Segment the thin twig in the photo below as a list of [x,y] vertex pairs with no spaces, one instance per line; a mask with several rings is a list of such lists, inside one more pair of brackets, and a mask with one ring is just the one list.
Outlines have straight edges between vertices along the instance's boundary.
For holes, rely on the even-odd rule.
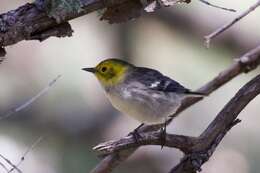
[[[25,158],[28,154],[28,153],[34,149],[44,138],[45,137],[41,136],[35,140],[30,147],[27,148],[27,149],[21,157],[20,160],[16,165],[17,168],[20,166],[25,159]],[[10,173],[15,170],[14,167],[7,172]]]
[[226,11],[235,12],[236,12],[236,10],[228,8],[223,7],[216,5],[213,4],[207,1],[203,0],[198,0],[201,2],[209,6],[211,6],[215,8],[221,9]]
[[22,173],[22,171],[14,164],[8,159],[1,154],[0,153],[0,157],[4,160],[14,169],[19,173]]
[[48,92],[50,88],[54,85],[61,76],[62,75],[59,75],[51,81],[48,85],[37,94],[33,97],[21,105],[15,108],[10,110],[10,111],[0,117],[0,120],[2,120],[9,117],[14,114],[17,113],[26,108],[29,106],[39,98],[43,95]]
[[204,36],[205,42],[206,47],[208,48],[210,47],[210,43],[212,39],[213,39],[225,31],[233,25],[239,21],[253,11],[258,7],[260,6],[260,0],[257,1],[257,2],[245,11],[236,17],[236,18],[229,22],[217,29],[213,32],[211,34]]
[[0,162],[0,166],[8,173],[9,170],[8,169],[2,162]]

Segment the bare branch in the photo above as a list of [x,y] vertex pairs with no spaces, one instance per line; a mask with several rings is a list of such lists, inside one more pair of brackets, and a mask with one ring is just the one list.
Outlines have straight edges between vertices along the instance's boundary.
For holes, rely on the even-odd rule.
[[49,90],[57,81],[61,76],[62,75],[59,75],[54,79],[43,89],[37,94],[33,97],[21,105],[13,109],[12,109],[8,112],[0,117],[0,120],[7,118],[16,113],[21,111],[22,110],[26,108],[36,101],[36,100],[49,91]]
[[[250,50],[250,51],[239,58],[228,68],[220,73],[214,79],[207,83],[198,90],[196,91],[209,94],[213,92],[220,87],[238,75],[244,72],[248,72],[254,69],[259,65],[260,61],[260,46],[259,46],[254,49]],[[105,157],[96,167],[96,168],[91,171],[91,173],[109,173],[117,166],[123,161],[127,159],[137,148],[131,148],[131,149],[113,153]],[[201,100],[200,98],[191,98],[184,100],[184,101],[181,107],[178,112],[175,116],[192,105]],[[141,134],[144,132],[151,131],[159,129],[160,126],[145,126],[140,129],[139,133]]]
[[248,9],[241,14],[236,17],[236,18],[222,26],[210,34],[204,37],[205,39],[205,43],[206,47],[208,47],[209,48],[211,40],[213,39],[228,29],[233,25],[246,16],[253,11],[258,7],[260,6],[260,0],[257,1],[257,2]]
[[[68,13],[64,18],[63,23],[59,24],[52,18],[48,17],[40,3],[44,0],[40,0],[35,3],[28,3],[16,9],[0,15],[0,45],[1,49],[6,46],[11,45],[23,40],[32,40],[36,39],[43,40],[42,37],[43,34],[45,39],[51,36],[70,36],[72,32],[69,25],[66,21],[83,15],[105,7],[110,5],[110,1],[100,0],[81,0],[83,5],[82,9],[85,9],[79,13],[75,14]],[[114,0],[118,3],[122,3],[127,0]],[[61,30],[63,34],[59,34]]]
[[[138,137],[138,142],[136,142],[132,135],[124,137],[118,140],[105,142],[98,145],[92,149],[101,152],[101,154],[106,155],[123,150],[131,148],[134,148],[145,145],[161,145],[162,143],[161,137],[161,133],[156,131],[155,132],[141,133],[139,139]],[[196,138],[191,137],[187,136],[170,134],[166,134],[166,141],[164,141],[164,146],[177,148],[184,152],[185,153],[189,152],[190,148],[195,145],[196,141],[197,142]]]
[[201,2],[205,4],[213,7],[216,8],[228,11],[232,12],[236,12],[236,10],[228,8],[223,7],[216,5],[213,4],[207,1],[203,0],[198,0]]
[[8,169],[5,165],[4,163],[0,162],[0,166],[8,173],[9,170]]
[[8,159],[1,154],[0,153],[0,157],[4,160],[13,168],[19,173],[22,173],[22,171],[14,164]]
[[[242,73],[247,73],[255,69],[260,63],[260,46],[257,47],[249,51],[243,55],[239,58],[236,58],[234,63],[228,68],[225,70],[221,72],[214,78],[199,89],[196,91],[200,92],[208,94],[208,95],[216,90],[231,80],[235,77]],[[179,110],[179,112],[180,112],[198,101],[202,99],[203,98],[191,98],[193,99],[187,98],[189,99],[184,100],[183,104]]]
[[42,136],[38,138],[37,137],[37,141],[36,139],[31,146],[25,151],[20,160],[17,164],[13,164],[11,161],[1,154],[0,153],[0,158],[1,158],[9,164],[12,167],[9,171],[8,168],[1,162],[0,161],[0,166],[4,168],[7,173],[10,173],[14,171],[15,169],[18,173],[22,173],[22,172],[19,168],[19,167],[23,161],[24,161],[27,154],[32,150],[42,141],[43,137]]
[[258,75],[241,88],[237,93],[225,106],[217,116],[210,124],[207,128],[199,137],[201,142],[197,143],[193,148],[192,152],[186,155],[182,161],[169,172],[172,173],[184,173],[189,172],[194,173],[201,170],[201,166],[209,159],[214,152],[216,148],[227,132],[229,130],[235,125],[241,121],[236,119],[239,114],[251,100],[253,100],[260,92],[260,75]]
[[[15,165],[17,168],[20,166],[25,159],[25,158],[28,154],[28,153],[34,149],[43,139],[45,137],[41,136],[35,140],[30,147],[27,148],[27,149],[21,157],[20,161]],[[14,171],[15,170],[14,167],[7,172],[10,173]]]
[[[38,0],[33,3],[28,3],[14,10],[12,10],[6,13],[0,14],[0,56],[4,56],[5,52],[4,47],[11,45],[23,40],[34,40],[36,39],[41,41],[46,39],[52,36],[60,37],[71,36],[72,32],[73,32],[68,22],[66,22],[70,20],[98,10],[105,9],[105,11],[102,15],[101,19],[109,20],[111,24],[117,22],[123,22],[140,16],[144,10],[145,7],[142,0],[79,0],[81,5],[81,10],[77,12],[68,12],[62,14],[62,19],[57,22],[54,18],[49,17],[46,11],[44,4],[45,0]],[[147,5],[156,0],[145,0]]]

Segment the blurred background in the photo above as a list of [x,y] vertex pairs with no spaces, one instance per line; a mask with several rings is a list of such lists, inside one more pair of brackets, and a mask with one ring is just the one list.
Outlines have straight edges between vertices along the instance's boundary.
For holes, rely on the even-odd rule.
[[[124,24],[116,25],[111,25],[103,21],[99,21],[98,13],[93,13],[71,21],[74,32],[73,37],[60,39],[56,38],[51,38],[41,43],[37,41],[24,41],[8,47],[6,59],[0,66],[0,112],[2,116],[11,109],[20,105],[35,95],[59,74],[63,75],[59,80],[49,91],[30,106],[6,119],[0,121],[0,153],[15,163],[19,162],[22,155],[33,142],[41,136],[46,136],[26,157],[20,168],[25,173],[68,173],[72,172],[81,173],[88,173],[99,161],[96,153],[91,148],[101,142],[121,138],[140,124],[127,116],[122,115],[111,106],[94,76],[81,70],[81,68],[95,65],[102,60],[108,58],[122,58],[140,66],[145,66],[157,69],[191,89],[197,89],[230,65],[234,59],[260,43],[260,25],[259,21],[260,9],[258,9],[213,41],[210,49],[206,49],[203,42],[203,36],[230,20],[253,4],[256,0],[239,1],[235,0],[219,0],[210,2],[224,7],[237,9],[237,14],[212,8],[195,0],[188,5],[183,4],[161,10]],[[224,139],[211,159],[202,168],[204,173],[228,173],[232,172],[241,173],[257,173],[260,169],[260,161],[259,114],[260,98],[258,97],[247,106],[240,115],[242,123],[235,127]],[[205,99],[182,113],[168,126],[167,131],[171,133],[196,136],[201,133],[215,116],[237,91],[242,86],[259,72],[258,68],[254,72],[240,75]],[[164,148],[162,151],[159,146],[147,146],[141,148],[125,162],[118,167],[114,172],[135,173],[149,172],[153,173],[166,172],[176,164],[182,156],[182,153],[175,149]],[[0,14],[13,9],[30,1],[24,0],[1,0]],[[0,172],[6,172],[1,167]]]

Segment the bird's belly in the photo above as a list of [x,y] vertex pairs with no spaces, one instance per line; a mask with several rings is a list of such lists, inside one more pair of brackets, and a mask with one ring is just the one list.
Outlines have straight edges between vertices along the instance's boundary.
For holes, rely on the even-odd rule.
[[141,97],[143,98],[133,97],[134,96],[129,97],[116,94],[108,94],[108,97],[113,106],[119,110],[121,112],[128,115],[141,122],[141,123],[150,124],[155,124],[164,123],[167,117],[173,113],[175,113],[180,104],[176,102],[169,104],[170,100],[169,99],[167,105],[162,104],[157,100],[149,98]]

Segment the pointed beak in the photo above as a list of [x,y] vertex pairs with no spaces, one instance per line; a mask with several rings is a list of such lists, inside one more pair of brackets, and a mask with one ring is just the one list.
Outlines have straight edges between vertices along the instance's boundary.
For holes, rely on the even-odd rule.
[[93,73],[95,73],[96,69],[95,71],[95,68],[82,68],[82,70]]

